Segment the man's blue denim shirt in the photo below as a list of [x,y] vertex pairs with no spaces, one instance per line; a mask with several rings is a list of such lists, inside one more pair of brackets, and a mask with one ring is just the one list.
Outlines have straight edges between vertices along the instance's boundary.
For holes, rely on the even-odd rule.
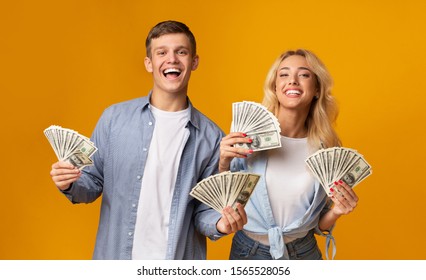
[[[102,195],[100,218],[93,259],[131,259],[134,233],[142,179],[152,136],[155,120],[149,108],[151,93],[147,96],[113,105],[105,110],[97,124],[91,139],[99,150],[93,155],[94,165],[83,169],[81,178],[72,184],[71,188],[63,192],[72,203],[89,203],[94,201]],[[188,98],[190,110],[190,120],[186,126],[190,133],[181,158],[174,192],[172,200],[169,229],[168,244],[166,259],[206,259],[206,236],[213,240],[217,239],[223,236],[216,230],[216,224],[221,214],[201,203],[189,195],[191,189],[201,180],[217,172],[218,166],[220,141],[224,135],[222,130],[214,123],[192,106]]]

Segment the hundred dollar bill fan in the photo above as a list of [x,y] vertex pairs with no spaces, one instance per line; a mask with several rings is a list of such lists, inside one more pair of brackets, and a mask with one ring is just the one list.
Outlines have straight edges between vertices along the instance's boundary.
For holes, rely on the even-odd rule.
[[45,129],[44,134],[48,140],[54,151],[58,159],[60,160],[69,162],[75,166],[80,169],[93,164],[91,157],[97,150],[93,142],[88,138],[71,129],[65,128],[56,125],[52,125]]
[[242,101],[233,103],[232,113],[233,112],[231,128],[231,132],[242,132],[252,139],[252,143],[248,144],[238,144],[239,146],[256,151],[271,149],[281,147],[281,143],[280,132],[281,132],[280,125],[276,117],[261,104],[249,101]]
[[305,161],[309,168],[322,185],[328,196],[332,195],[330,188],[333,186],[334,182],[341,180],[353,188],[372,173],[371,167],[364,157],[355,150],[353,149],[342,147],[331,147],[333,148],[321,149],[308,157]]
[[252,173],[234,172],[226,171],[206,178],[201,181],[191,190],[190,195],[214,209],[219,212],[221,212],[225,206],[230,206],[236,209],[236,203],[238,202],[244,206],[245,206],[257,184],[260,177],[260,175]]

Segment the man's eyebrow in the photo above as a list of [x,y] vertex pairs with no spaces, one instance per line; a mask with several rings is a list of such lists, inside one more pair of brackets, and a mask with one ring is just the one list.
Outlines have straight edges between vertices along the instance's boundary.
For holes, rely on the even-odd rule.
[[[153,50],[160,49],[171,48],[170,46],[166,45],[160,45],[162,46],[158,46],[152,49],[155,49]],[[177,49],[189,49],[190,47],[183,45],[179,45],[177,46],[172,48]]]

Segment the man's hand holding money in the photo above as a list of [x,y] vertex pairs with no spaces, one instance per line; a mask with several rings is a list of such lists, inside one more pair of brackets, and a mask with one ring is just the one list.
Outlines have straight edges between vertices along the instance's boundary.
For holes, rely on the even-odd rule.
[[222,212],[222,216],[220,220],[218,222],[216,226],[218,231],[224,234],[227,234],[234,233],[238,231],[243,229],[243,227],[247,222],[247,217],[246,213],[244,209],[244,206],[239,203],[237,203],[237,210],[235,210],[230,206],[225,207]]
[[52,168],[50,174],[55,185],[62,191],[68,189],[72,183],[80,178],[81,174],[81,170],[69,162],[59,161],[52,165]]

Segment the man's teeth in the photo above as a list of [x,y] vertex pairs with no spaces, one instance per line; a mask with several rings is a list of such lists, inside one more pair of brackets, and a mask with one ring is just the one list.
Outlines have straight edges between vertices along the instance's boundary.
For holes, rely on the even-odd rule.
[[286,90],[286,95],[299,95],[302,93],[300,91],[296,90],[288,90],[287,92]]
[[172,73],[178,73],[182,72],[178,69],[172,68],[168,69],[167,68],[164,72],[165,74]]

